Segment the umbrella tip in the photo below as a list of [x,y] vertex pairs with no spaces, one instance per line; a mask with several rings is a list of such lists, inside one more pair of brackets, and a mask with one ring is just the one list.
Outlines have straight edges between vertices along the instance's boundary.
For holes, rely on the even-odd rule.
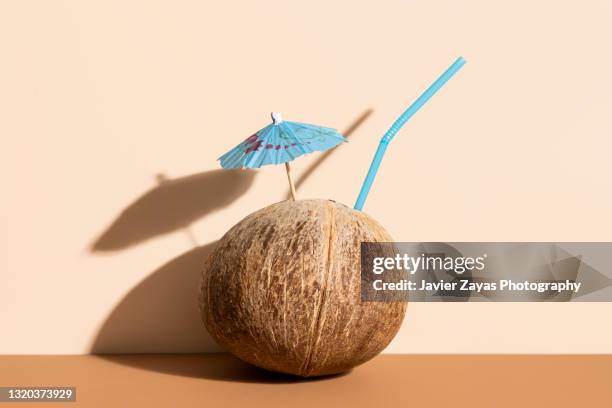
[[282,116],[280,113],[276,112],[272,112],[271,115],[272,121],[273,119],[273,124],[278,124],[282,122],[283,122]]

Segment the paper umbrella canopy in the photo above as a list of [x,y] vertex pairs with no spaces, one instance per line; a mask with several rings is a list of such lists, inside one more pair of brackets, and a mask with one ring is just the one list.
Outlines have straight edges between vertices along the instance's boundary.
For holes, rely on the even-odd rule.
[[295,191],[291,177],[289,162],[302,155],[317,151],[324,151],[334,147],[347,140],[336,130],[331,128],[295,122],[283,121],[280,113],[271,113],[273,123],[265,127],[249,137],[237,146],[226,153],[218,159],[223,168],[258,168],[265,165],[285,163],[293,198],[295,199]]

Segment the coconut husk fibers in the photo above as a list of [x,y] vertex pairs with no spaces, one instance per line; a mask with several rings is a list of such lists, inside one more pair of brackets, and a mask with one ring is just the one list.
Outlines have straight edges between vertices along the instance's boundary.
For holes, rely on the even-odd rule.
[[374,357],[384,349],[396,334],[404,316],[406,303],[360,302],[360,245],[361,241],[388,242],[393,240],[382,226],[366,214],[329,200],[288,200],[264,208],[246,217],[225,234],[207,260],[202,281],[200,302],[203,320],[212,337],[234,355],[247,362],[264,369],[302,376],[315,376],[339,373],[350,369]]

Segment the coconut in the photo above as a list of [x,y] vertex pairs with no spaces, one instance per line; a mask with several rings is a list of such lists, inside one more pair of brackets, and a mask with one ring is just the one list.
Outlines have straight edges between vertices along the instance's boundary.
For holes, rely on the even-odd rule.
[[240,359],[264,369],[307,377],[339,373],[350,369],[374,357],[384,349],[396,334],[404,317],[406,303],[360,302],[360,242],[388,242],[393,240],[382,226],[365,213],[356,211],[334,201],[318,200],[284,201],[264,208],[246,217],[227,232],[207,259],[201,285],[200,303],[203,321],[211,336],[221,345]]

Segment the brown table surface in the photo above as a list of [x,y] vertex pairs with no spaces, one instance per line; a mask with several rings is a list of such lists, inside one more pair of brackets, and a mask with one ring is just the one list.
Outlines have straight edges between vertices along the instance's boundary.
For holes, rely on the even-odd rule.
[[304,380],[268,373],[251,367],[226,354],[177,354],[171,355],[73,356],[0,356],[0,386],[76,386],[77,403],[0,403],[0,408],[7,406],[60,406],[115,407],[119,406],[174,407],[325,407],[418,407],[437,406],[460,407],[612,407],[612,355],[574,355],[554,356],[532,355],[382,355],[344,375],[319,379]]

